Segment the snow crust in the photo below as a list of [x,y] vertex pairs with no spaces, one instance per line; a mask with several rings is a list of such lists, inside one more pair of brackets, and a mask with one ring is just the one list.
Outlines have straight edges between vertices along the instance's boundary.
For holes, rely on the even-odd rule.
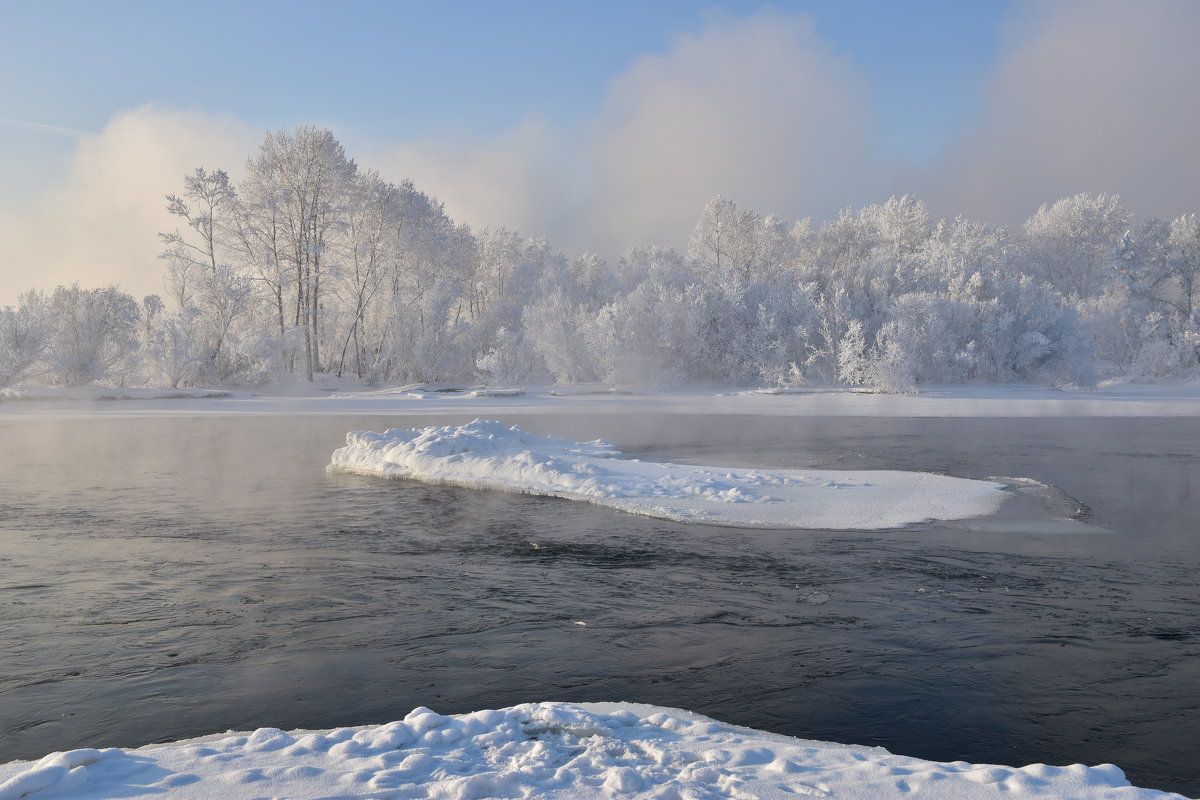
[[671,520],[756,528],[885,529],[935,519],[957,519],[991,514],[1008,496],[999,483],[904,471],[772,471],[656,463],[625,459],[613,445],[601,440],[583,443],[531,434],[495,421],[477,419],[466,425],[347,433],[347,445],[332,454],[330,470],[549,496],[595,503],[634,513]]
[[398,800],[405,797],[468,800],[479,798],[712,800],[835,797],[844,800],[888,800],[913,796],[934,800],[974,800],[978,798],[1053,798],[1079,800],[1148,800],[1181,796],[1132,786],[1115,765],[1060,767],[1036,764],[1019,768],[961,762],[941,763],[894,755],[885,750],[796,739],[728,725],[685,711],[626,703],[581,704],[539,703],[446,717],[420,706],[403,719],[383,725],[310,732],[268,728],[136,749],[83,749],[49,755],[37,762],[16,762],[0,766],[0,800],[64,798],[102,800],[146,795],[175,800],[249,800],[253,798]]

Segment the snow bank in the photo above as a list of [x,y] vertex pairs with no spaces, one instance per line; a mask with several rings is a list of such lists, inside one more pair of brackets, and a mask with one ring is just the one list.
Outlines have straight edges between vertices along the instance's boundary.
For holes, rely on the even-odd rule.
[[[502,388],[417,384],[364,391],[350,380],[332,381],[326,375],[313,384],[302,381],[234,392],[220,403],[178,395],[185,393],[205,394],[204,390],[128,389],[62,395],[63,389],[0,390],[0,418],[19,416],[26,419],[59,417],[96,418],[116,416],[212,416],[288,414],[311,415],[380,415],[449,413],[494,414],[685,414],[802,417],[948,417],[971,418],[1002,417],[1200,417],[1200,381],[1153,384],[1111,384],[1092,391],[1060,391],[1044,387],[1013,384],[947,387],[922,387],[920,394],[892,395],[829,387],[736,392],[688,391],[637,395],[596,385]],[[97,399],[94,395],[144,401],[119,403],[5,403],[4,398]]]
[[147,387],[112,387],[95,384],[77,387],[20,387],[0,389],[0,401],[104,401],[127,400],[178,400],[247,397],[245,393],[219,389]]
[[991,514],[1007,496],[1003,484],[915,472],[885,471],[770,471],[653,463],[626,459],[607,441],[583,443],[533,435],[494,421],[476,420],[464,426],[348,433],[347,446],[333,452],[330,470],[527,493],[591,502],[638,514],[680,521],[760,528],[871,529],[893,528],[933,519],[955,519]]
[[506,388],[496,387],[473,390],[469,392],[467,396],[473,398],[493,398],[516,397],[524,396],[525,392],[521,387],[510,387]]
[[977,798],[1055,798],[1079,800],[1148,800],[1181,796],[1130,786],[1121,770],[1114,765],[1058,767],[1036,764],[1021,768],[926,761],[893,755],[885,750],[801,740],[723,724],[688,712],[642,705],[540,703],[450,717],[419,707],[401,721],[370,727],[287,733],[274,728],[133,750],[89,749],[52,754],[37,762],[0,765],[0,798],[103,800],[150,794],[172,800],[242,800],[280,796],[290,800],[435,798],[454,800],[477,798],[655,798],[659,800],[716,800],[722,798],[836,797],[845,800],[887,800],[914,796],[934,800],[973,800]]

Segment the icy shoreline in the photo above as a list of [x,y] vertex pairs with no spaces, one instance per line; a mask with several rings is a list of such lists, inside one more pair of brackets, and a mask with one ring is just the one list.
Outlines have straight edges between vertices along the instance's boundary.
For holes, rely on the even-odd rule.
[[0,418],[95,418],[117,416],[231,416],[273,414],[333,415],[338,414],[383,415],[448,413],[485,414],[545,414],[647,413],[830,417],[1200,417],[1200,382],[1184,381],[1160,384],[1114,384],[1091,391],[1060,391],[1050,388],[1016,384],[977,386],[923,387],[917,395],[889,395],[833,388],[787,390],[759,389],[732,391],[719,389],[645,393],[614,392],[603,387],[491,387],[413,385],[384,389],[364,389],[339,383],[229,390],[182,390],[88,386],[75,389],[22,388],[0,391]]
[[845,530],[879,530],[928,521],[982,516],[994,512],[1007,497],[1003,484],[915,472],[887,471],[771,471],[656,463],[625,459],[613,445],[602,441],[582,443],[534,435],[498,422],[478,419],[466,425],[347,433],[347,445],[332,453],[330,471],[532,494],[588,502],[642,515],[678,521],[755,528],[803,528]]
[[835,797],[845,800],[889,800],[907,797],[953,800],[1006,797],[1087,800],[1165,800],[1182,796],[1131,786],[1120,769],[1112,764],[1014,767],[933,762],[891,754],[883,749],[798,739],[725,724],[687,711],[626,703],[538,703],[447,717],[423,707],[390,724],[312,732],[265,728],[133,749],[86,749],[48,755],[39,761],[0,765],[0,798],[106,800],[148,794],[179,800],[245,800],[280,796],[294,800],[435,798],[457,800],[476,798],[653,798],[657,800],[694,800]]

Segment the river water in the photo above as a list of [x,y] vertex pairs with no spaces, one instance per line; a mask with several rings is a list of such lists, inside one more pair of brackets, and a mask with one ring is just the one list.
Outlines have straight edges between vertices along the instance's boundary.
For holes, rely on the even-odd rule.
[[326,473],[325,464],[348,430],[467,422],[469,417],[218,417],[0,421],[0,762],[83,746],[134,746],[230,729],[331,727],[393,720],[420,704],[448,714],[531,701],[632,701],[687,708],[722,720],[802,737],[882,746],[907,756],[986,763],[1117,763],[1136,785],[1200,794],[1200,419],[822,419],[644,414],[500,417],[538,434],[613,440],[632,458],[773,468],[920,469],[966,477],[1023,476],[1056,486],[1085,508],[1077,531],[1059,532],[1003,515],[983,525],[938,524],[884,532],[754,531],[670,523],[567,501]]

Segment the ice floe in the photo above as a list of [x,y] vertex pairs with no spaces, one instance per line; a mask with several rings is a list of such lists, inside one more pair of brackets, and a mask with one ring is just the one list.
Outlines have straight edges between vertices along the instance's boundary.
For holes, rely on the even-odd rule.
[[346,446],[333,452],[330,470],[557,497],[599,504],[633,513],[679,521],[754,528],[887,529],[925,521],[976,517],[994,512],[1008,495],[1002,483],[907,471],[776,471],[646,462],[624,458],[612,444],[602,441],[583,443],[531,434],[495,421],[476,420],[466,425],[348,433]]
[[849,800],[1018,798],[1054,798],[1080,800],[1164,800],[1181,796],[1132,786],[1117,766],[1005,766],[931,762],[892,754],[882,749],[802,740],[724,724],[690,712],[636,704],[612,703],[583,704],[541,703],[447,717],[421,706],[401,720],[377,726],[309,732],[265,728],[137,749],[90,749],[51,754],[38,761],[0,765],[0,798],[103,800],[149,795],[175,800],[250,800],[254,798],[399,800],[404,797],[467,800],[475,798],[715,800],[825,797]]

